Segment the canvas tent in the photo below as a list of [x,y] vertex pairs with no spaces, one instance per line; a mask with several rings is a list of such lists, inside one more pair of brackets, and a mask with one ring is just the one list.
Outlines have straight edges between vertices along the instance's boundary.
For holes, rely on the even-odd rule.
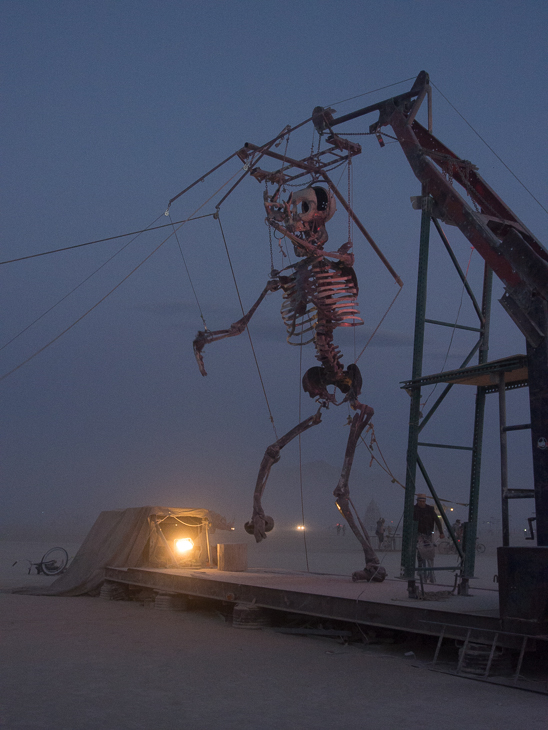
[[222,516],[207,509],[187,509],[146,506],[144,507],[105,511],[100,514],[65,573],[47,587],[37,587],[17,589],[13,592],[37,595],[66,596],[74,596],[97,593],[103,581],[106,566],[127,567],[139,567],[148,563],[150,543],[158,533],[156,525],[161,524],[167,520],[195,525],[203,525],[198,530],[203,554],[207,549],[209,532],[216,530],[230,530],[231,527]]

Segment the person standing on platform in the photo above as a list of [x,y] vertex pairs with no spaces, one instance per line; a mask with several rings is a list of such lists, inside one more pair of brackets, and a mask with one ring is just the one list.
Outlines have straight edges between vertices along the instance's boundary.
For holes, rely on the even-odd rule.
[[437,527],[440,539],[444,537],[443,528],[441,521],[433,506],[426,504],[426,495],[419,492],[416,496],[416,503],[414,507],[414,519],[418,524],[417,555],[419,568],[423,568],[427,567],[431,569],[424,572],[424,579],[432,584],[436,583],[435,575],[432,569],[434,567],[435,547],[433,539],[434,527]]
[[375,533],[378,539],[378,548],[381,549],[384,540],[385,528],[385,519],[381,517],[376,524],[376,531]]

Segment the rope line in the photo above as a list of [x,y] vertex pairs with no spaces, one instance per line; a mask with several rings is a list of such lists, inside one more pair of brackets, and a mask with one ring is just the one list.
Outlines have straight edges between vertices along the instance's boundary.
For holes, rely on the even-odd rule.
[[113,288],[96,303],[70,325],[55,337],[25,360],[14,368],[0,377],[0,382],[18,370],[58,340],[95,309],[115,291],[136,271],[170,238],[172,234],[170,236],[163,241],[149,254]]
[[329,104],[328,106],[332,106],[344,103],[351,100],[358,98],[395,86],[415,79],[415,77],[410,77],[401,81],[390,84],[352,97]]
[[[302,457],[301,436],[300,432],[298,437],[299,459],[299,472],[300,488],[301,508],[304,544],[305,556],[307,571],[310,572],[308,556],[307,544],[306,527],[304,511],[303,475],[302,474]],[[302,344],[304,324],[301,324],[301,346],[299,349],[299,387],[298,410],[298,422],[301,423],[302,416],[301,412],[302,394],[301,381],[302,383],[302,355],[303,349]]]
[[[173,224],[163,224],[159,226],[150,226],[142,230],[131,232],[83,243],[26,256],[4,261],[0,261],[0,265],[8,264],[34,258],[65,251],[87,246],[98,243],[114,240],[125,237],[139,234],[167,227]],[[174,222],[175,225],[185,223],[191,220],[197,220],[208,217],[211,217],[215,214],[211,213]],[[154,222],[160,219],[163,215],[159,215]]]
[[182,259],[195,300],[198,307],[205,331],[208,330],[207,326],[197,295],[186,261],[176,230],[171,218],[171,216],[169,213],[169,218],[172,223],[173,230]]
[[[395,477],[383,456],[375,435],[373,424],[371,424],[372,438],[377,447],[385,466],[378,460],[373,452],[372,446],[368,445],[362,435],[359,439],[363,442],[371,457],[370,467],[374,460],[383,471],[390,476],[392,483],[396,483],[405,490],[406,488],[404,484]],[[454,504],[465,507],[470,505],[467,503],[462,503],[451,500],[439,498],[440,502],[444,502],[450,504]]]
[[356,364],[361,357],[375,335],[381,326],[384,320],[390,311],[396,300],[400,294],[403,287],[400,287],[394,298],[385,313],[381,319],[358,356],[354,361]]
[[[473,254],[475,249],[472,246],[469,259],[464,278],[459,305],[455,321],[455,325],[452,330],[451,336],[445,358],[440,372],[443,373],[452,347],[453,341],[456,331],[456,326],[458,323],[463,302],[464,294],[466,290],[466,284]],[[438,387],[439,383],[436,383],[434,387],[428,395],[424,403],[420,404],[422,408],[425,408],[428,402]]]
[[172,203],[182,196],[200,182],[203,182],[205,179],[207,177],[225,164],[238,154],[234,152],[227,158],[209,171],[171,199],[168,203],[168,207],[164,214],[167,216],[171,207]]
[[484,144],[507,170],[528,193],[542,209],[546,213],[548,214],[548,210],[535,196],[519,178],[502,159],[496,152],[468,121],[443,93],[435,83],[431,82],[432,84],[445,100]]
[[[366,447],[371,457],[370,466],[371,466],[374,460],[379,465],[381,469],[391,477],[392,483],[396,483],[405,489],[405,486],[395,477],[385,459],[378,444],[373,424],[371,422],[369,430],[371,434],[371,443],[368,445],[363,436],[359,437]],[[377,448],[384,464],[384,465],[378,460],[373,452],[373,443],[377,444]]]
[[[3,345],[0,348],[1,351],[13,342],[60,304],[96,274],[126,248],[142,233],[151,229],[147,228],[142,231],[137,232],[136,236],[111,256],[102,264],[59,300],[28,325],[16,335]],[[161,217],[160,215],[153,223]]]
[[[133,269],[113,288],[106,294],[94,305],[59,334],[21,363],[0,377],[0,382],[11,375],[32,360],[38,355],[52,345],[95,309],[115,291],[128,279],[172,237],[174,233],[170,233],[166,238]],[[235,175],[228,179],[216,192],[195,210],[188,220],[189,220],[200,210],[228,184]],[[184,220],[176,230],[178,230],[188,221]]]
[[[278,441],[278,436],[269,402],[257,357],[248,325],[246,325],[246,329],[251,347],[256,366],[270,419],[276,439]],[[242,313],[245,317],[245,312],[241,298],[240,293],[230,255],[226,239],[219,214],[217,216],[229,264]]]

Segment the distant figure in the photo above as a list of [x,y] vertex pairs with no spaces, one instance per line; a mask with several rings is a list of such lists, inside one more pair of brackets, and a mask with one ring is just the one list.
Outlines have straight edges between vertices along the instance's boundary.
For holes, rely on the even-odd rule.
[[346,530],[346,524],[342,524],[342,534],[344,537]]
[[394,540],[394,536],[392,533],[392,529],[389,525],[386,529],[385,540],[384,539],[385,549],[390,550],[394,550],[395,548]]
[[341,524],[339,523],[337,523],[336,526],[337,535],[340,535],[341,531]]
[[459,542],[462,540],[463,534],[463,526],[460,520],[458,518],[455,523],[452,525],[455,536]]
[[380,549],[384,540],[385,528],[385,519],[381,517],[377,522],[376,527],[376,531],[375,533],[378,539],[378,548]]
[[[417,501],[414,507],[414,519],[418,524],[417,555],[419,568],[433,568],[434,564],[435,550],[435,546],[433,539],[434,527],[436,526],[438,530],[440,538],[444,537],[442,524],[439,517],[436,513],[434,507],[426,504],[426,495],[419,492],[416,496]],[[436,581],[433,570],[424,571],[425,580],[433,584],[437,582]]]

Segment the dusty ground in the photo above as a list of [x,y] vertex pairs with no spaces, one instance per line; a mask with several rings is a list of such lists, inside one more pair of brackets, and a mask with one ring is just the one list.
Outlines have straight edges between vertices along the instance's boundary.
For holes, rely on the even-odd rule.
[[[0,601],[2,672],[0,678],[0,728],[10,730],[147,730],[162,727],[204,730],[220,727],[225,730],[250,728],[303,729],[343,728],[350,730],[380,725],[385,728],[506,729],[546,730],[548,715],[548,697],[429,671],[432,647],[415,639],[404,644],[342,644],[334,639],[303,637],[275,633],[272,629],[248,630],[234,628],[212,607],[186,612],[163,612],[135,602],[106,601],[99,598],[59,598],[24,596],[1,592]],[[0,587],[5,591],[11,586],[52,580],[38,576],[27,576],[25,558],[37,559],[48,545],[0,542]],[[317,564],[354,563],[355,553],[340,542],[339,553],[321,555],[317,545],[312,556]],[[282,564],[280,544],[270,557],[281,567],[302,567]],[[486,582],[493,563],[485,568]]]

